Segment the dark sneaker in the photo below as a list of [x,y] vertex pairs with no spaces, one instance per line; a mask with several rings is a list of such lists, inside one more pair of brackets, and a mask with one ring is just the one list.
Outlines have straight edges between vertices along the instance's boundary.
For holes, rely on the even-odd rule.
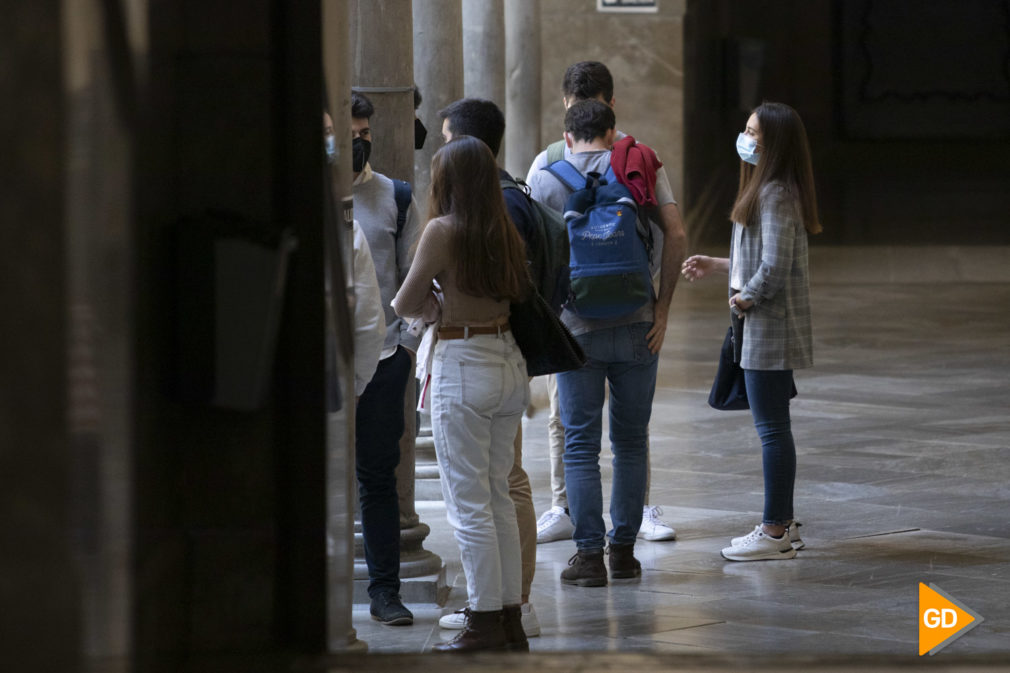
[[569,567],[561,573],[561,581],[565,584],[587,587],[593,587],[606,586],[608,582],[607,573],[603,558],[603,549],[588,551],[579,551],[569,559]]
[[609,556],[610,576],[615,579],[622,579],[637,578],[641,576],[641,563],[633,556],[634,544],[619,544],[611,543],[608,547],[607,552]]
[[413,615],[403,604],[398,594],[391,592],[383,592],[372,598],[370,605],[370,612],[372,619],[391,626],[404,626],[413,624]]

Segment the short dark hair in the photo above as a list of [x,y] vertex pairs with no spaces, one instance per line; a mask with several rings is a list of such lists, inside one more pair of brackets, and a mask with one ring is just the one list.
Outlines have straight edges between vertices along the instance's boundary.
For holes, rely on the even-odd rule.
[[370,119],[373,115],[375,111],[374,107],[369,98],[362,93],[356,91],[352,91],[351,96],[351,114],[352,118],[359,118]]
[[459,135],[465,135],[477,138],[484,142],[491,150],[494,155],[498,155],[505,128],[505,119],[503,114],[496,104],[489,100],[474,98],[465,98],[456,101],[439,111],[440,118],[449,120],[449,128],[454,136]]
[[578,100],[568,108],[565,117],[565,131],[571,134],[575,140],[588,142],[606,135],[607,131],[615,128],[616,120],[613,109],[608,105],[596,99]]
[[608,104],[613,98],[614,85],[612,76],[609,70],[604,64],[597,61],[581,61],[569,66],[564,75],[562,89],[565,98],[574,98],[578,100],[593,99],[601,97]]

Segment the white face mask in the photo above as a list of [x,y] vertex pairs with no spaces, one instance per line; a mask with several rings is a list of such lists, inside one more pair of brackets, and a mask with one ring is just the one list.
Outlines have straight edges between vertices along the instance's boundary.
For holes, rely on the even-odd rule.
[[757,141],[753,138],[743,133],[739,133],[736,143],[736,148],[739,155],[742,160],[753,165],[757,165],[760,154],[757,150]]
[[336,150],[336,144],[335,137],[332,133],[325,136],[325,147],[328,161],[331,165],[335,162]]

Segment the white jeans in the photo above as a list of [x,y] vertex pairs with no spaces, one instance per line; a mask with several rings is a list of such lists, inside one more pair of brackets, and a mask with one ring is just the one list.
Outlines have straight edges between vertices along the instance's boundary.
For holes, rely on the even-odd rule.
[[521,557],[515,507],[509,495],[508,478],[515,459],[514,441],[522,414],[529,402],[529,392],[525,361],[510,332],[500,335],[479,335],[464,339],[440,340],[436,345],[433,359],[431,404],[433,433],[448,521],[453,526],[467,583],[470,609],[476,611],[500,610],[503,605],[519,604],[521,596]]

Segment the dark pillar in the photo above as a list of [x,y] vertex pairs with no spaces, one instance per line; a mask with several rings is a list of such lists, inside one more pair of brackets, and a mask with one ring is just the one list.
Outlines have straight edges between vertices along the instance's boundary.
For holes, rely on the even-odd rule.
[[80,668],[80,586],[72,565],[69,533],[71,456],[67,430],[67,345],[66,240],[64,199],[66,143],[61,3],[27,3],[7,0],[0,1],[0,60],[4,65],[0,81],[0,140],[5,153],[0,168],[0,220],[3,224],[0,251],[0,340],[4,345],[0,359],[0,424],[4,437],[0,454],[0,509],[5,520],[0,528],[0,605],[0,625],[6,662],[28,671],[68,671]]

